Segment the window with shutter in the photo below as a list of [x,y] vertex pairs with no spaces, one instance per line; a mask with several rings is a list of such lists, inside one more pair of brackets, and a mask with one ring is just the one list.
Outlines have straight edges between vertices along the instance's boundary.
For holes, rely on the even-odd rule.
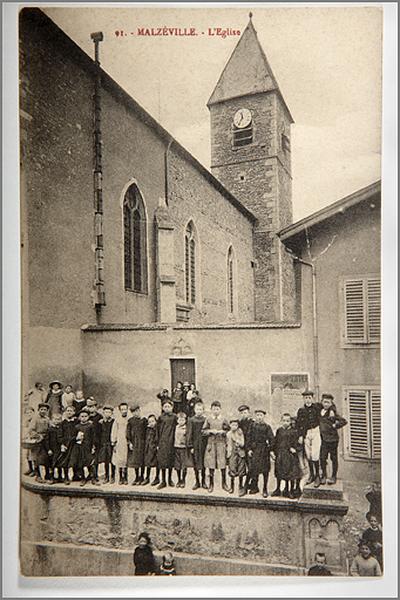
[[380,280],[369,278],[367,281],[367,310],[368,316],[367,320],[368,324],[368,338],[370,342],[379,342],[380,338],[381,303],[381,297]]
[[185,230],[185,244],[184,248],[185,258],[185,299],[188,304],[195,304],[196,302],[196,244],[195,231],[193,223],[190,221]]
[[234,253],[233,248],[234,247],[230,246],[228,251],[227,262],[227,298],[228,312],[231,316],[235,311],[235,288],[234,265]]
[[365,391],[349,391],[348,394],[349,432],[349,453],[353,456],[365,458],[369,458],[369,448],[370,444],[369,440],[370,436],[369,428],[368,407],[368,393]]
[[381,458],[381,396],[380,391],[371,391],[370,394],[371,431],[372,435],[371,446],[372,454],[372,458]]
[[381,394],[379,389],[357,389],[354,388],[346,390],[346,397],[348,422],[347,433],[347,453],[349,457],[368,459],[379,459],[381,456]]
[[380,279],[375,277],[364,277],[348,279],[344,281],[344,301],[345,319],[344,336],[346,344],[352,345],[374,343],[379,343],[380,339]]

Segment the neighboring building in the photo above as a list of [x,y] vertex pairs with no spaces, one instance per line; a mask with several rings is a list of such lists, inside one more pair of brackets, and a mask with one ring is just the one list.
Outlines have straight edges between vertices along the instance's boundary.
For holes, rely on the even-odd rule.
[[[344,429],[343,457],[346,461],[363,462],[368,461],[371,467],[379,466],[381,455],[380,325],[380,273],[381,187],[380,182],[376,182],[282,230],[279,235],[284,244],[299,258],[314,265],[316,285],[317,349],[317,378],[320,392],[328,391],[334,394],[336,404],[350,424]],[[303,264],[302,269],[303,278],[302,289],[311,287],[311,268]],[[360,477],[362,473],[367,477],[373,474],[357,463],[356,472]]]
[[[139,399],[145,410],[158,410],[157,392],[182,378],[196,382],[206,403],[218,397],[224,403],[224,413],[233,414],[239,404],[264,405],[275,428],[285,409],[294,414],[302,401],[301,391],[310,385],[334,392],[338,408],[350,418],[344,458],[366,461],[373,469],[367,473],[350,461],[348,474],[372,479],[378,454],[379,332],[377,317],[379,296],[379,185],[370,186],[292,226],[290,147],[290,125],[293,121],[250,20],[209,101],[211,120],[212,173],[207,170],[102,70],[39,9],[25,8],[20,12],[21,86],[21,188],[24,331],[23,344],[24,389],[38,380],[60,379],[81,386],[101,401],[116,404],[123,399]],[[298,262],[285,246],[297,257],[315,263],[318,342],[318,362],[313,344],[313,298],[310,268]],[[101,106],[101,152],[94,154],[94,94]],[[102,191],[102,211],[93,206]],[[339,285],[345,286],[347,309]],[[100,73],[101,87],[95,86]]]

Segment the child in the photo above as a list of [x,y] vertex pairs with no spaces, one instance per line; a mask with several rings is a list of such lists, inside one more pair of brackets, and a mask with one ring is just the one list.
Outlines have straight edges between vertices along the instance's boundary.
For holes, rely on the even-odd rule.
[[321,438],[319,426],[320,420],[320,412],[323,406],[319,403],[314,403],[313,400],[314,393],[309,390],[305,390],[302,394],[304,401],[304,406],[300,408],[297,413],[297,426],[299,434],[299,440],[300,444],[304,444],[304,448],[309,467],[309,477],[305,485],[311,484],[314,481],[314,487],[318,488],[320,486],[319,465],[321,442]]
[[177,416],[172,411],[173,409],[172,400],[163,400],[162,413],[158,420],[157,426],[158,444],[158,450],[157,455],[158,465],[161,470],[161,481],[157,488],[157,489],[161,489],[165,488],[167,484],[166,482],[167,468],[168,470],[168,485],[171,487],[175,487],[172,478],[172,469],[174,465],[174,448],[175,430],[177,422]]
[[[300,497],[302,493],[300,485],[301,481],[302,475],[305,471],[303,446],[298,442],[297,450],[298,449],[297,455],[299,460],[299,465],[300,469],[298,473],[298,477],[294,479],[294,489],[293,494],[296,498]],[[292,416],[291,417],[291,427],[296,433],[298,441],[300,437],[297,426],[297,418]]]
[[135,549],[133,557],[133,561],[135,566],[135,575],[154,575],[156,572],[156,565],[155,560],[151,546],[151,541],[150,536],[146,533],[148,532],[144,532],[139,535],[138,541],[138,545]]
[[354,559],[350,571],[350,576],[363,576],[367,577],[376,576],[381,576],[382,572],[378,560],[372,555],[371,550],[368,544],[362,541],[361,541],[359,545],[359,552]]
[[213,401],[211,405],[211,415],[205,419],[202,430],[203,435],[207,436],[207,443],[204,460],[204,466],[209,469],[209,486],[208,490],[211,494],[214,488],[214,474],[216,468],[221,470],[222,487],[225,492],[230,490],[226,483],[226,433],[229,429],[229,424],[226,419],[221,416],[221,403],[218,401]]
[[156,469],[155,477],[151,484],[152,486],[159,485],[160,481],[159,476],[159,470],[157,460],[157,447],[158,443],[157,428],[157,420],[156,415],[152,414],[147,417],[147,425],[145,433],[144,462],[146,469],[145,478],[142,483],[142,485],[148,485],[150,482],[151,470],[154,466]]
[[188,391],[186,397],[186,410],[188,417],[192,417],[194,414],[194,407],[197,401],[200,399],[199,394],[194,383],[191,383]]
[[253,422],[249,430],[248,437],[249,473],[250,479],[253,483],[254,487],[250,490],[250,494],[258,493],[258,483],[259,475],[263,474],[263,497],[268,498],[268,482],[270,467],[270,453],[273,448],[274,442],[274,435],[270,425],[265,422],[266,411],[258,408],[255,412],[255,422]]
[[54,381],[49,384],[49,391],[46,398],[46,402],[49,407],[49,418],[52,419],[55,414],[62,414],[62,403],[61,399],[63,391],[61,382]]
[[78,417],[81,410],[86,407],[86,401],[84,397],[83,392],[82,390],[77,390],[75,400],[73,401],[73,405],[75,409],[75,413],[76,417]]
[[140,405],[133,405],[131,408],[132,417],[128,420],[126,432],[126,437],[128,445],[127,467],[135,469],[135,478],[132,483],[132,485],[140,485],[143,481],[144,450],[145,442],[146,420],[140,416]]
[[174,466],[177,472],[178,480],[176,487],[183,488],[185,487],[187,471],[187,467],[192,465],[190,452],[187,446],[187,417],[185,413],[181,412],[177,414],[177,421],[174,438]]
[[187,415],[188,408],[187,403],[188,405],[188,401],[187,396],[190,390],[190,385],[188,381],[185,381],[183,384],[182,409],[182,411],[186,413]]
[[362,535],[362,541],[368,544],[370,548],[372,553],[377,559],[382,570],[383,564],[383,555],[382,548],[383,550],[382,530],[378,520],[377,516],[369,512],[365,515],[369,523],[370,527],[365,530]]
[[163,555],[162,560],[162,562],[160,566],[160,573],[158,574],[165,576],[171,576],[176,575],[176,571],[172,552],[167,552]]
[[244,449],[245,443],[243,431],[239,427],[239,419],[231,419],[229,423],[230,425],[230,431],[227,432],[227,455],[229,471],[229,475],[231,479],[231,485],[229,489],[229,493],[234,493],[234,486],[235,478],[239,477],[239,495],[243,487],[243,483],[246,472],[245,450]]
[[111,432],[114,421],[113,416],[113,408],[110,406],[103,406],[103,418],[98,421],[98,443],[99,447],[98,456],[98,464],[104,463],[104,483],[110,483],[110,464],[111,466],[111,484],[115,483],[115,466],[112,462],[113,447],[111,441]]
[[248,437],[250,428],[253,422],[254,422],[250,415],[250,407],[245,404],[238,406],[239,420],[239,425],[241,430],[243,431],[245,443],[244,447],[246,456],[246,464],[247,474],[245,484],[241,491],[239,493],[240,497],[246,494],[249,489],[255,489],[254,482],[250,481],[249,468],[250,459],[248,453],[249,448],[248,445]]
[[95,453],[93,457],[93,466],[94,476],[97,483],[99,482],[98,473],[98,459],[99,437],[100,434],[99,423],[102,418],[102,416],[97,407],[97,401],[93,397],[89,397],[86,401],[86,408],[89,413],[89,421],[93,424],[93,428],[94,444],[96,449]]
[[204,405],[202,401],[197,401],[194,408],[194,416],[188,419],[187,440],[187,446],[191,449],[195,478],[195,483],[192,489],[195,490],[200,488],[207,489],[204,464],[204,457],[207,439],[202,433],[202,429],[206,418],[204,414]]
[[[22,441],[29,441],[29,430],[35,414],[34,408],[27,406],[24,410],[24,419],[22,427]],[[33,463],[32,454],[31,448],[25,448],[23,452],[24,459],[25,459],[28,465],[28,470],[23,475],[34,476],[35,472]]]
[[95,453],[95,440],[93,424],[89,421],[89,412],[86,408],[80,411],[78,422],[75,426],[75,437],[72,442],[69,458],[68,466],[73,468],[81,478],[80,486],[84,486],[91,479],[93,485],[98,485],[95,476],[93,465],[93,457]]
[[[346,420],[338,415],[333,405],[333,395],[324,393],[322,396],[322,408],[320,412],[320,420],[321,448],[320,452],[321,478],[321,485],[327,483],[332,485],[336,483],[338,467],[338,451],[339,437],[338,430],[347,424]],[[327,480],[327,459],[329,455],[332,463],[332,477]]]
[[[275,462],[275,474],[277,482],[276,488],[271,496],[279,496],[283,495],[292,499],[296,497],[295,493],[295,481],[301,477],[301,473],[298,455],[299,445],[298,432],[291,427],[291,418],[288,413],[284,413],[281,418],[282,426],[277,430],[273,449],[276,457]],[[280,488],[282,479],[285,481],[285,488],[282,494]]]
[[48,416],[49,410],[48,404],[44,403],[40,403],[38,407],[38,415],[32,419],[29,427],[28,434],[29,438],[37,441],[36,445],[32,447],[31,453],[36,475],[36,481],[40,483],[45,482],[41,475],[40,469],[41,465],[45,467],[45,478],[50,479],[49,463],[47,451],[45,445],[45,440],[50,423],[50,420]]
[[126,435],[126,432],[128,420],[128,404],[125,402],[120,402],[118,409],[111,431],[111,442],[113,449],[112,461],[113,465],[119,469],[119,485],[128,485],[128,472],[127,465],[128,447]]
[[161,408],[162,410],[163,406],[164,401],[169,400],[171,400],[168,389],[164,389],[159,393],[157,394],[157,398],[160,400],[161,404]]
[[69,406],[73,406],[74,401],[75,399],[75,395],[72,389],[72,385],[67,384],[61,398],[63,412]]
[[332,574],[326,565],[326,557],[325,553],[321,552],[317,552],[315,555],[315,563],[308,571],[307,576],[332,576]]
[[175,414],[182,411],[183,391],[183,385],[181,381],[178,381],[175,387],[172,392],[173,410]]
[[62,440],[62,415],[57,413],[54,416],[51,422],[44,442],[49,458],[49,463],[51,471],[51,477],[50,482],[51,484],[63,482],[60,461],[63,457],[61,452]]
[[[73,442],[76,436],[76,422],[74,406],[68,406],[64,413],[64,418],[61,424],[61,451],[62,457],[60,460],[60,465],[63,470],[63,478],[66,485],[70,485],[70,481],[68,472],[69,468],[68,469],[69,454],[70,454]],[[73,478],[74,480],[78,480],[78,474],[74,471]]]
[[39,404],[46,402],[46,398],[47,394],[45,388],[41,382],[36,382],[31,390],[30,389],[24,398],[24,402],[32,408],[37,415]]

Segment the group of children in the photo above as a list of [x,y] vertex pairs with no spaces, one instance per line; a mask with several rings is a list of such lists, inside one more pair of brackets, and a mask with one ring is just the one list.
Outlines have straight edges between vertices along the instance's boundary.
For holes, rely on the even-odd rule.
[[[192,489],[214,490],[215,470],[221,471],[221,489],[234,494],[236,481],[239,496],[259,493],[259,478],[262,476],[262,496],[268,498],[268,482],[272,458],[275,462],[276,488],[271,495],[298,498],[301,494],[300,482],[303,475],[300,458],[304,448],[310,467],[309,481],[317,485],[326,483],[326,457],[331,456],[333,473],[327,483],[335,483],[337,473],[337,461],[338,429],[347,422],[337,414],[331,394],[322,394],[322,404],[313,402],[313,393],[307,390],[303,394],[305,402],[294,419],[289,413],[282,414],[281,425],[274,434],[271,427],[265,420],[266,412],[262,407],[254,411],[254,419],[250,415],[250,408],[246,405],[238,406],[238,416],[228,420],[222,415],[220,402],[216,400],[211,403],[209,415],[194,385],[178,383],[170,397],[167,389],[160,392],[161,414],[142,418],[140,405],[121,402],[118,407],[103,406],[100,413],[93,397],[85,399],[80,389],[75,393],[69,385],[64,388],[59,381],[50,382],[48,393],[40,383],[26,396],[24,444],[27,452],[28,472],[40,482],[47,480],[69,484],[70,480],[80,481],[82,486],[89,481],[99,486],[99,465],[104,465],[104,483],[115,483],[118,468],[118,484],[128,485],[128,469],[134,469],[133,485],[151,485],[161,489],[174,486],[173,469],[177,474],[176,487],[185,488],[188,469],[193,469],[195,482]],[[319,468],[318,458],[321,462],[321,474]]]

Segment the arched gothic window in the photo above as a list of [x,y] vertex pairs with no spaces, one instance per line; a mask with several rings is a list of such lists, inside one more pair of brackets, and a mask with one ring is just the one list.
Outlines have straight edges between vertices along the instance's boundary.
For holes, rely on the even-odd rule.
[[147,293],[147,256],[146,239],[147,229],[146,216],[144,204],[142,197],[136,185],[132,184],[126,192],[123,205],[124,229],[124,277],[125,289],[132,291],[143,293]]
[[185,235],[185,299],[188,304],[194,305],[196,302],[196,243],[194,226],[192,221],[187,224]]
[[235,279],[234,258],[234,254],[232,246],[228,249],[227,266],[227,293],[228,313],[232,315],[235,311]]

